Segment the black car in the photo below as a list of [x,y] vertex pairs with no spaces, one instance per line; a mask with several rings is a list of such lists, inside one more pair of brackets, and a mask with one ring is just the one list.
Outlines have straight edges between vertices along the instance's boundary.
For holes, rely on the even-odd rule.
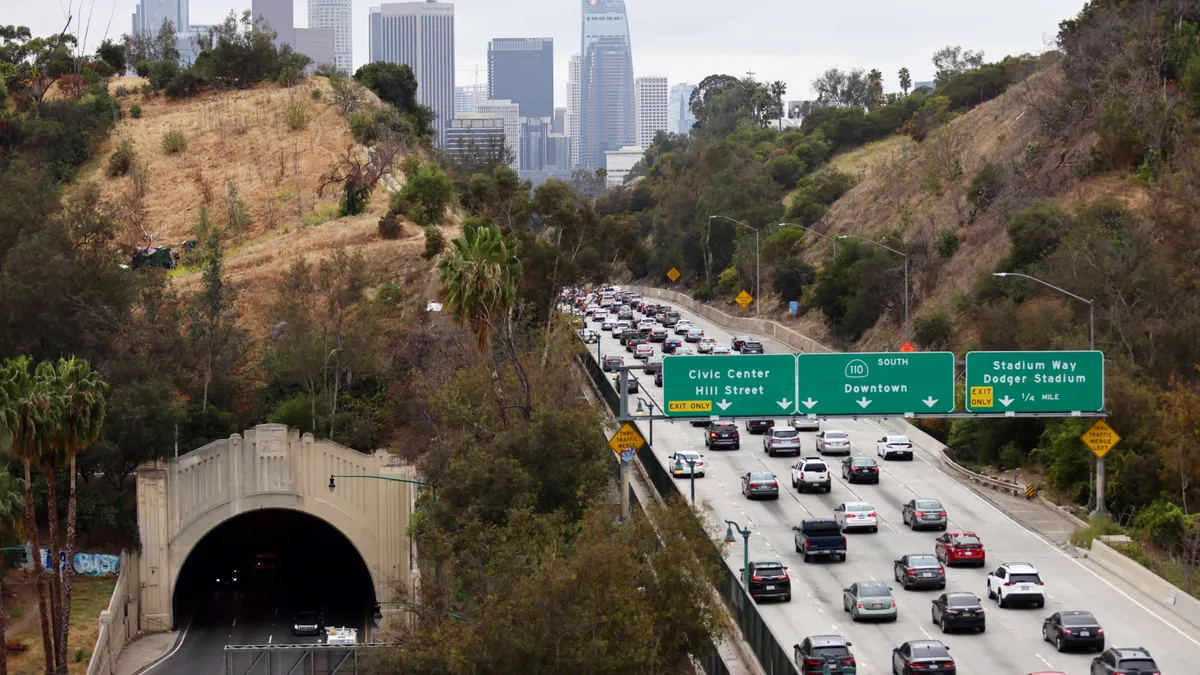
[[878,465],[872,457],[866,456],[853,456],[844,460],[842,464],[842,476],[848,483],[865,482],[878,484],[880,480],[880,473]]
[[771,429],[774,425],[774,420],[750,420],[746,422],[746,429],[749,434],[760,434],[765,433]]
[[710,422],[705,432],[705,445],[711,449],[724,448],[729,448],[735,450],[740,449],[740,435],[734,422]]
[[293,626],[293,635],[320,635],[324,627],[324,622],[320,613],[316,611],[307,610],[298,612],[294,617]]
[[936,640],[913,640],[904,643],[900,647],[893,649],[892,662],[892,672],[896,675],[913,675],[917,673],[927,673],[934,672],[942,674],[956,675],[956,665],[949,653],[949,648],[941,642]]
[[629,339],[625,343],[625,351],[628,353],[634,353],[638,344],[651,344],[648,338],[645,338],[640,335]]
[[[635,394],[639,392],[639,388],[638,381],[634,375],[630,373],[627,378],[627,393]],[[620,378],[621,374],[618,372],[612,377],[614,389],[620,392]]]
[[[855,672],[856,668],[855,658],[848,648],[853,644],[841,636],[833,635],[808,636],[802,643],[794,644],[794,658],[802,675],[822,675],[827,672],[831,675],[838,675]],[[828,663],[829,671],[823,670]]]
[[1122,673],[1128,675],[1159,675],[1160,671],[1149,652],[1143,648],[1121,648],[1115,647],[1109,649],[1100,656],[1093,658],[1090,670],[1090,675],[1113,675],[1117,673]]
[[986,624],[985,611],[978,597],[969,592],[953,592],[940,594],[931,604],[931,616],[932,622],[939,625],[943,633],[959,628],[976,629],[981,633],[986,630]]
[[790,579],[786,568],[778,561],[751,561],[749,565],[749,594],[756,602],[762,599],[773,598],[779,598],[786,602],[790,602],[791,598]]
[[1063,611],[1052,614],[1044,620],[1042,631],[1043,640],[1052,643],[1059,652],[1076,647],[1103,651],[1105,644],[1104,631],[1092,613],[1085,611]]
[[922,587],[936,587],[944,590],[946,582],[945,570],[933,554],[908,554],[894,561],[894,577],[896,581],[901,583],[905,590]]
[[763,346],[760,342],[754,341],[748,341],[741,346],[740,353],[745,354],[763,354],[764,352]]
[[655,372],[654,382],[656,386],[661,387],[663,386],[663,372],[660,368],[659,370]]
[[733,337],[731,345],[732,350],[737,351],[741,351],[744,344],[753,340],[748,336],[741,335]]
[[662,354],[673,354],[676,348],[683,344],[683,342],[679,337],[669,336],[663,342],[661,348]]
[[626,344],[627,340],[635,338],[639,335],[635,328],[625,328],[619,335],[614,332],[614,338],[618,340],[623,347]]

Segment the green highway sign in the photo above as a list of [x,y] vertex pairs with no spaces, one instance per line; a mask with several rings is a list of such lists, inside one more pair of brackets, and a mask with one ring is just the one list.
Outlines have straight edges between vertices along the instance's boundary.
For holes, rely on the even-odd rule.
[[1102,411],[1104,406],[1104,354],[1099,351],[1033,351],[1029,352],[968,352],[966,360],[966,409],[971,412],[1060,413]]
[[763,354],[759,355],[676,356],[669,355],[663,358],[663,408],[670,417],[741,416],[768,417],[791,414],[795,411],[796,377],[796,357],[791,354]]
[[871,415],[917,413],[950,413],[954,408],[955,356],[952,352],[890,352],[886,353],[819,353],[798,355],[798,411],[803,414],[824,415]]

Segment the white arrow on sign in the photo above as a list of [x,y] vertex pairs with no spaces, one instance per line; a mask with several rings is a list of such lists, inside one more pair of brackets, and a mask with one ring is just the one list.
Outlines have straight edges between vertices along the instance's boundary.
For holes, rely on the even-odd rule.
[[1016,400],[1006,396],[998,400],[1006,407],[1007,407]]
[[865,409],[872,401],[864,397],[856,401],[861,407]]
[[733,404],[724,399],[720,401],[716,402],[716,405],[722,409],[723,411],[728,409],[728,407]]
[[810,410],[816,405],[818,401],[814,400],[810,396],[809,398],[801,402]]
[[923,400],[923,401],[927,406],[932,408],[937,402],[939,400],[930,396]]
[[786,410],[790,406],[792,402],[785,398],[776,402],[781,408]]

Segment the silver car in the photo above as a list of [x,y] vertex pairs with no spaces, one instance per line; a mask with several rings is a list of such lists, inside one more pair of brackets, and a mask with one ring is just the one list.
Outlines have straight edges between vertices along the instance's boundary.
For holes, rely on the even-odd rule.
[[816,451],[820,454],[829,454],[834,453],[851,455],[851,443],[849,434],[844,431],[826,430],[817,433],[815,443]]
[[902,521],[913,530],[921,528],[935,528],[944,531],[948,528],[948,515],[940,500],[929,498],[919,498],[911,500],[904,505],[902,513]]
[[814,417],[800,416],[791,418],[791,426],[798,431],[820,431],[820,423],[818,419]]
[[843,591],[843,610],[851,615],[852,620],[856,622],[865,619],[874,619],[890,621],[896,621],[898,614],[898,608],[889,586],[879,580],[853,583]]
[[754,499],[760,497],[774,499],[779,499],[778,479],[771,472],[748,472],[741,478],[743,495],[749,499]]
[[799,434],[796,430],[783,427],[771,427],[768,431],[763,443],[764,451],[770,456],[784,453],[797,455],[801,452]]

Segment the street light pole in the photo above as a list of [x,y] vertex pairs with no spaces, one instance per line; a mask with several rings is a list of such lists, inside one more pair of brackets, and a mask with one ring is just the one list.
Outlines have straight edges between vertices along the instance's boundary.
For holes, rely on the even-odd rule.
[[753,231],[756,236],[756,270],[755,291],[756,317],[761,317],[761,259],[760,230],[743,222],[725,216],[717,215],[713,215],[708,218],[721,218],[743,226]]
[[[1094,300],[1082,297],[1035,277],[1026,274],[1011,272],[996,272],[992,275],[999,277],[1018,277],[1030,280],[1057,291],[1070,297],[1085,303],[1089,306],[1089,351],[1095,351],[1095,337]],[[1107,515],[1106,496],[1106,460],[1102,457],[1096,457],[1096,505],[1094,515]]]
[[839,235],[837,239],[855,239],[870,243],[901,256],[904,258],[904,286],[905,290],[904,295],[905,319],[905,344],[909,343],[910,331],[909,298],[909,258],[907,253],[894,249],[874,240],[859,236],[853,235]]
[[[331,474],[330,479],[328,484],[328,488],[331,493],[336,489],[335,478],[350,478],[355,479],[360,478],[381,480],[411,484],[421,486],[426,486],[431,489],[432,499],[435,503],[437,498],[436,485],[423,481],[386,476],[372,475],[340,474]],[[433,551],[435,577],[435,581],[440,580],[440,563],[435,539]]]
[[741,528],[735,521],[725,520],[728,525],[727,532],[724,540],[727,545],[731,546],[737,543],[733,533],[735,529],[743,537],[744,547],[744,559],[742,571],[743,583],[747,593],[749,592],[749,553],[748,540],[751,533],[750,530]]

